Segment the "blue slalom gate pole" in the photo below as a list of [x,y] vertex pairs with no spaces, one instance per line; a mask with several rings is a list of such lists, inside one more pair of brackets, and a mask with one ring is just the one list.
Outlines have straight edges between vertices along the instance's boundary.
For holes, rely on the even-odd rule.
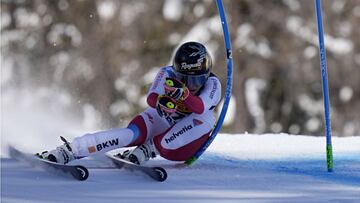
[[315,3],[317,19],[318,33],[319,41],[320,63],[321,72],[322,80],[322,88],[324,104],[324,112],[325,122],[326,144],[327,169],[330,172],[334,171],[333,170],[333,154],[332,150],[331,131],[330,105],[329,98],[328,81],[327,70],[326,55],[326,51],[324,41],[324,37],[322,20],[321,5],[321,0],[316,0]]
[[206,150],[210,145],[215,138],[221,128],[226,115],[226,114],[229,104],[231,96],[232,88],[232,55],[231,44],[230,35],[228,30],[226,18],[224,8],[222,2],[222,0],[218,0],[216,1],[218,10],[220,17],[223,30],[225,44],[227,60],[227,76],[226,89],[224,98],[224,102],[220,115],[216,124],[208,140],[207,141],[194,156],[185,162],[186,164],[190,165],[196,161]]

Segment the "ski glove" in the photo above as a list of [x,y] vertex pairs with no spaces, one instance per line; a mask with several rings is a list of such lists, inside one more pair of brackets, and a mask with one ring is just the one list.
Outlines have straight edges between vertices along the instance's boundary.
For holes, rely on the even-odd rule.
[[159,96],[157,100],[156,109],[159,115],[162,117],[165,115],[173,113],[176,111],[176,101],[172,98],[168,96],[164,95],[160,96]]
[[174,99],[177,101],[180,100],[184,100],[188,97],[190,93],[188,89],[185,85],[185,84],[178,80],[174,78],[168,78],[170,77],[166,78],[166,79],[164,87],[165,87],[165,94]]

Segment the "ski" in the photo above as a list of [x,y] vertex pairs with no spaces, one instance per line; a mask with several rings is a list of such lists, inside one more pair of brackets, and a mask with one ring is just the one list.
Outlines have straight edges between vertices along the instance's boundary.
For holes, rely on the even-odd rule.
[[119,157],[115,155],[106,154],[107,157],[110,158],[117,168],[120,168],[118,169],[124,168],[132,170],[139,171],[147,175],[153,179],[157,181],[162,182],[166,180],[167,178],[167,173],[165,169],[160,167],[154,167],[144,166],[138,165],[126,160]]
[[87,179],[89,175],[89,173],[86,167],[79,165],[66,165],[48,161],[40,158],[34,155],[22,152],[11,146],[9,146],[9,155],[16,160],[21,162],[25,162],[31,165],[36,168],[39,168],[46,171],[60,175],[63,175],[72,177],[80,181],[83,181]]

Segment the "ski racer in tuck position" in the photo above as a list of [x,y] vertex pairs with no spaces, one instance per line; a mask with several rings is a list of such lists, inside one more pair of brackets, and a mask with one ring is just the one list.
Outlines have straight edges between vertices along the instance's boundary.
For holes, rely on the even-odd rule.
[[75,138],[71,143],[62,138],[65,143],[53,150],[49,151],[45,151],[37,155],[41,158],[55,162],[65,164],[75,159],[79,159],[97,153],[103,153],[117,148],[137,146],[134,150],[124,152],[120,157],[142,166],[146,161],[159,155],[167,160],[178,161],[185,161],[192,157],[208,139],[215,123],[215,119],[213,112],[221,98],[221,84],[218,78],[211,72],[212,66],[212,60],[205,46],[197,42],[188,42],[183,44],[177,49],[173,59],[173,65],[161,68],[149,90],[147,97],[147,104],[150,106],[132,120],[126,128],[119,128],[88,134]]

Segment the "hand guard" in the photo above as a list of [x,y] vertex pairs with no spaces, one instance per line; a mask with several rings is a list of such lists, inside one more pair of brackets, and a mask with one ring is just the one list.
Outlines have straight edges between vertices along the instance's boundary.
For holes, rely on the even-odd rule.
[[185,84],[178,80],[174,78],[166,78],[165,85],[165,94],[174,99],[177,101],[180,100],[185,100],[189,95],[189,91]]
[[175,112],[176,110],[176,101],[172,98],[168,96],[164,95],[160,96],[159,96],[157,101],[156,108],[156,109],[158,113],[161,117],[165,115],[166,114],[170,114]]

